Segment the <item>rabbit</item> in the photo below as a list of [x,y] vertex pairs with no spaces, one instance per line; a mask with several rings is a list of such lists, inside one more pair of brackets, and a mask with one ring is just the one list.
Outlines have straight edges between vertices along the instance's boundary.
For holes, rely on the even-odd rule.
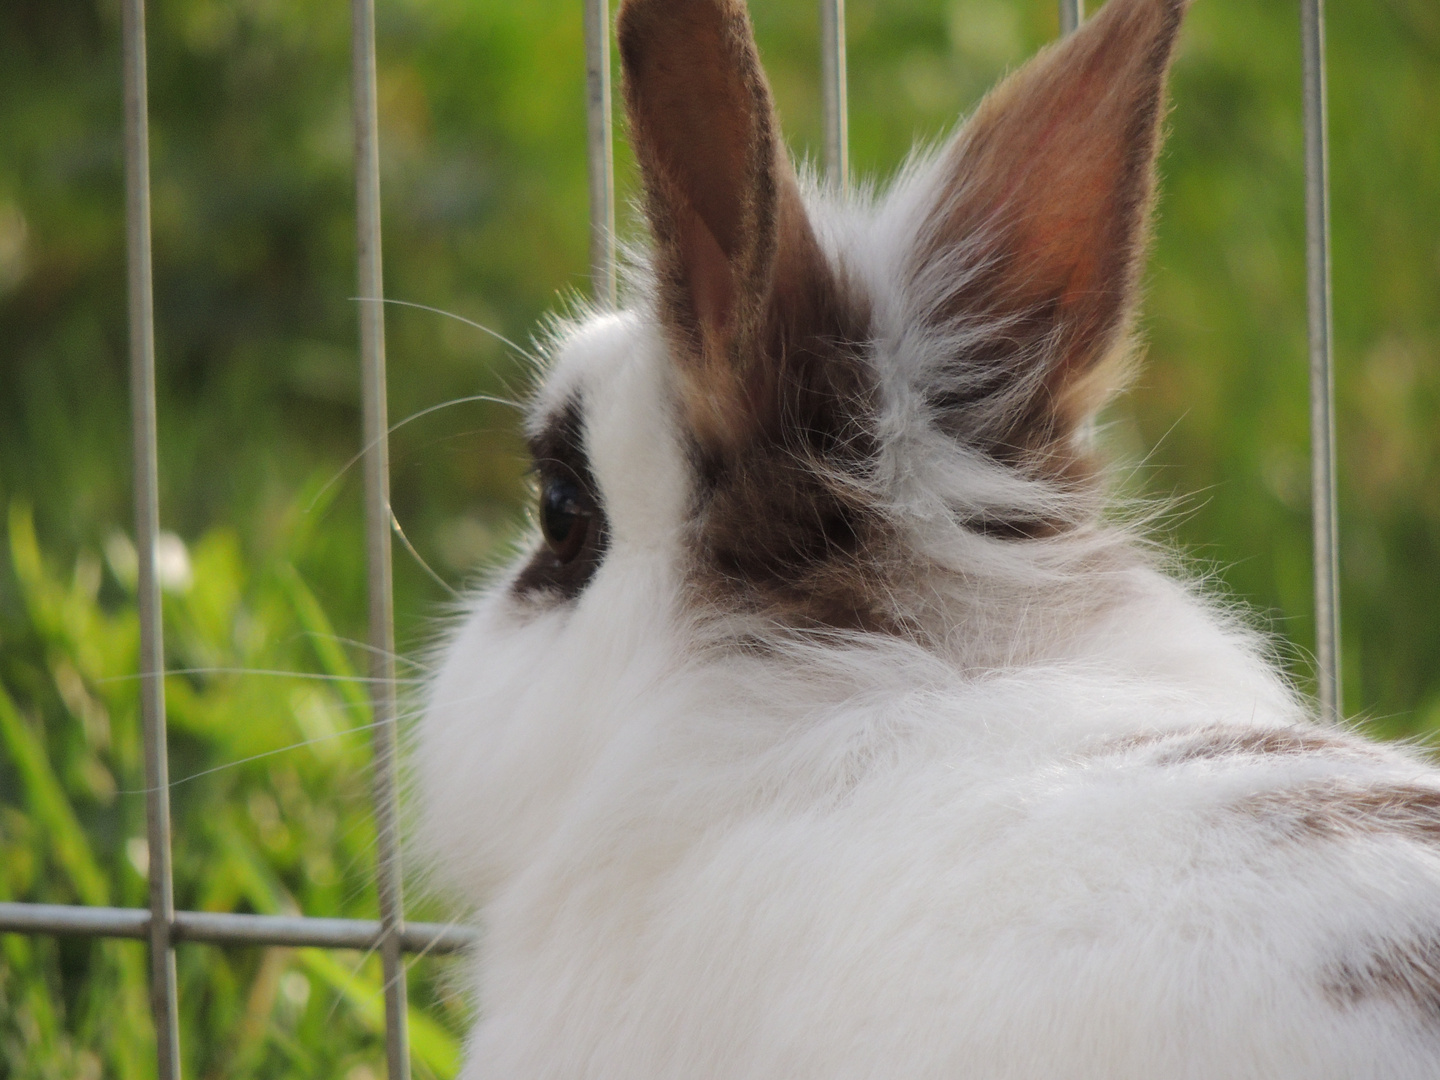
[[625,105],[651,238],[621,310],[584,310],[555,324],[526,427],[538,482],[537,529],[521,556],[469,599],[440,648],[412,749],[420,843],[435,880],[479,919],[481,942],[467,964],[478,1008],[461,1076],[487,1078],[1270,1080],[1440,1077],[1440,774],[1414,750],[1382,746],[1316,719],[1243,612],[1185,576],[1134,516],[1112,513],[1093,419],[1135,366],[1132,322],[1154,191],[1167,74],[1186,0],[1110,0],[1080,29],[1009,75],[943,147],[916,155],[887,189],[844,193],[798,171],[786,154],[743,0],[624,0],[616,19]]

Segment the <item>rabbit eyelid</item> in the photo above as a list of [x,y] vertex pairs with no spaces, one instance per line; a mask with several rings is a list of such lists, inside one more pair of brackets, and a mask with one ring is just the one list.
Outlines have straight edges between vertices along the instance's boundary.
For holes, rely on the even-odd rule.
[[601,565],[610,543],[609,523],[584,445],[580,402],[573,397],[532,434],[528,441],[541,501],[540,513],[544,514],[544,502],[550,485],[562,484],[574,492],[575,512],[580,520],[575,525],[584,532],[570,538],[567,545],[559,546],[548,538],[542,542],[511,584],[512,593],[518,598],[537,602],[572,601],[582,593]]

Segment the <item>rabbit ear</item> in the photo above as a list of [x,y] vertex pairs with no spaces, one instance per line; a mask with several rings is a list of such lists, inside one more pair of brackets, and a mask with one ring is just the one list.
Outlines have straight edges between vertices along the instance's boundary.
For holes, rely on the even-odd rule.
[[777,369],[778,352],[793,357],[806,343],[833,335],[837,328],[825,325],[836,289],[805,214],[793,169],[784,148],[744,5],[740,0],[626,0],[617,19],[629,128],[643,177],[646,211],[655,240],[661,311],[681,374],[681,394],[689,425],[704,452],[725,455],[781,421],[784,374]]
[[916,254],[916,283],[936,322],[952,330],[962,347],[925,375],[925,392],[941,427],[1002,457],[1024,456],[1065,470],[1074,460],[1071,435],[1123,381],[1125,338],[1148,228],[1166,72],[1186,0],[1110,0],[1092,21],[1024,66],[990,94],[946,151]]
[[683,422],[693,443],[698,484],[693,518],[695,595],[718,608],[759,610],[799,625],[872,626],[884,621],[856,583],[864,578],[881,524],[857,484],[874,459],[875,379],[863,352],[871,338],[870,305],[823,256],[802,203],[799,187],[783,143],[742,0],[625,0],[617,19],[630,133],[643,176],[646,211],[654,238],[659,313],[669,340]]

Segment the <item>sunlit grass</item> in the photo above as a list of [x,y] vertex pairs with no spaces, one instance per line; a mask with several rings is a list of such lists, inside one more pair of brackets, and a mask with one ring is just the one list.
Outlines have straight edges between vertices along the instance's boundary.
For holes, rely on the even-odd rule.
[[[285,549],[258,565],[244,565],[234,535],[223,529],[204,534],[188,551],[172,540],[164,573],[168,666],[168,679],[176,904],[198,910],[375,917],[369,783],[369,709],[363,678]],[[63,569],[45,558],[27,506],[9,507],[8,531],[13,567],[39,647],[28,664],[11,655],[0,691],[0,775],[17,786],[0,794],[0,899],[135,907],[146,904],[145,782],[140,755],[133,551],[121,536]],[[347,952],[182,945],[177,953],[186,1075],[212,1077],[379,1075],[383,1018],[379,958]],[[149,1076],[154,1070],[144,943],[7,937],[0,938],[0,1076]],[[456,999],[437,995],[435,961],[420,961],[412,970],[411,1050],[421,1074],[453,1076],[464,1009]]]

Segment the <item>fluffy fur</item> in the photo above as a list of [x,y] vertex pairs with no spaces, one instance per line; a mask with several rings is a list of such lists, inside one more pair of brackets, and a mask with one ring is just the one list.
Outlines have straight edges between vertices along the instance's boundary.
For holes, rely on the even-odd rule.
[[1183,5],[1176,0],[1111,0],[1087,27],[1010,78],[945,150],[911,165],[885,195],[843,198],[796,177],[784,155],[744,10],[737,0],[626,0],[619,17],[629,113],[658,249],[628,309],[565,325],[531,417],[547,537],[476,597],[445,646],[414,752],[424,845],[435,873],[484,926],[474,970],[479,1019],[468,1041],[464,1080],[487,1078],[1267,1078],[1415,1078],[1440,1076],[1440,775],[1415,757],[1319,726],[1243,624],[1163,569],[1131,530],[1106,522],[1086,422],[1117,382],[1146,226],[1163,77]]

